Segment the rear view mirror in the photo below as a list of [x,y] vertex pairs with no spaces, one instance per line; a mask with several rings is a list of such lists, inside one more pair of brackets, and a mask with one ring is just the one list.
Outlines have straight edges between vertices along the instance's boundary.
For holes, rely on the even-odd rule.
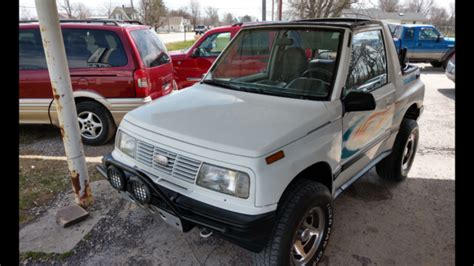
[[200,54],[199,48],[194,48],[196,49],[193,49],[191,56],[192,57],[198,57]]
[[368,92],[352,91],[345,96],[343,100],[343,104],[345,112],[361,111],[365,111],[374,110],[376,106],[375,100],[372,94]]

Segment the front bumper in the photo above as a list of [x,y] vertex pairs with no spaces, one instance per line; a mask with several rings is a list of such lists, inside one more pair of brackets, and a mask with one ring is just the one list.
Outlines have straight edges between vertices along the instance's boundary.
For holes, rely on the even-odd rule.
[[[159,208],[180,219],[183,232],[188,232],[195,226],[205,227],[216,233],[221,235],[228,240],[244,248],[254,252],[259,252],[263,249],[271,234],[273,229],[275,212],[271,212],[258,215],[247,215],[233,212],[212,206],[185,196],[156,184],[145,174],[137,169],[128,166],[116,160],[109,154],[102,159],[102,165],[97,167],[98,172],[110,181],[107,175],[107,170],[109,166],[113,166],[121,170],[129,177],[133,176],[138,178],[150,187],[152,198],[148,205],[152,205]],[[147,207],[140,204],[138,206]],[[124,193],[122,190],[118,192]]]

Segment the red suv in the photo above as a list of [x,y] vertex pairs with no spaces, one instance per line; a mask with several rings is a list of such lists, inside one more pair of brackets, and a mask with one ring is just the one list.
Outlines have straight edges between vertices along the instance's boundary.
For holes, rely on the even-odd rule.
[[202,77],[208,70],[217,57],[234,36],[237,34],[240,29],[242,24],[235,24],[231,26],[218,27],[205,32],[205,34],[194,43],[190,48],[179,51],[171,51],[170,53],[175,71],[175,79],[177,83],[178,89],[188,87],[201,80]]
[[[85,144],[92,145],[104,144],[113,137],[116,127],[124,115],[129,111],[156,98],[169,94],[176,86],[173,75],[173,67],[166,48],[153,30],[149,27],[136,22],[129,22],[110,20],[75,20],[73,21],[61,21],[61,26],[68,62],[82,139]],[[52,90],[48,72],[38,22],[25,22],[20,24],[19,31],[19,43],[20,123],[27,124],[48,124],[59,125],[57,114],[53,105]]]

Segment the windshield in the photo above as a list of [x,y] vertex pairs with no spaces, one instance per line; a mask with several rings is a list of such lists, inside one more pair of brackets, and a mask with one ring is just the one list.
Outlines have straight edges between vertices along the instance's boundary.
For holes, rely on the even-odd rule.
[[285,97],[320,100],[328,97],[333,85],[339,53],[340,41],[342,34],[342,30],[315,28],[265,28],[261,29],[247,29],[241,31],[233,42],[229,45],[203,81],[204,83],[211,84],[226,88],[254,93],[267,94]]

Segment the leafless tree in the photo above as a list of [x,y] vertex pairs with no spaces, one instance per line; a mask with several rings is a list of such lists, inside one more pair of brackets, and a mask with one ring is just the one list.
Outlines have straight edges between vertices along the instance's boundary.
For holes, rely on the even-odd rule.
[[165,22],[165,20],[163,19],[166,15],[167,11],[165,6],[163,2],[163,0],[140,0],[140,11],[139,13],[142,18],[143,22],[147,25],[148,25],[152,26],[156,28],[162,26]]
[[378,6],[382,11],[389,12],[395,12],[399,11],[399,0],[379,0],[379,4]]
[[355,3],[359,0],[290,0],[288,2],[291,14],[295,17],[303,19],[316,18],[339,17],[343,9],[350,8],[351,4]]
[[209,6],[205,9],[206,17],[207,24],[212,25],[217,25],[219,21],[218,11],[217,9],[210,6]]
[[20,12],[20,19],[21,21],[25,21],[32,20],[33,18],[31,11],[27,8],[25,7],[21,7]]
[[61,0],[63,1],[59,1],[58,4],[60,8],[64,9],[69,19],[70,18],[74,18],[73,13],[74,15],[75,10],[73,5],[70,2],[70,0]]
[[104,0],[103,4],[102,5],[105,10],[106,14],[108,18],[111,18],[111,15],[114,9],[114,4],[113,6],[112,0]]
[[225,14],[224,15],[223,20],[224,24],[228,25],[233,24],[235,20],[232,14],[231,13],[227,13]]
[[431,9],[429,15],[429,19],[430,23],[434,25],[446,35],[450,35],[454,33],[454,15],[451,8],[449,11],[447,9],[443,7],[439,7],[435,5]]
[[183,7],[177,10],[171,10],[168,12],[168,16],[170,17],[179,16],[177,17],[182,17],[186,19],[191,19],[192,17],[192,16],[187,10],[185,7]]
[[406,7],[406,12],[410,12],[421,13],[425,15],[427,15],[429,14],[431,9],[434,5],[434,0],[407,0],[407,5],[406,3],[407,9]]
[[82,3],[79,3],[75,5],[75,13],[76,18],[81,19],[85,19],[90,17],[92,13],[91,12],[91,11],[86,5]]
[[200,11],[200,5],[198,1],[196,0],[190,0],[190,8],[192,17],[191,21],[192,20],[193,27],[195,28],[197,23],[198,23]]

